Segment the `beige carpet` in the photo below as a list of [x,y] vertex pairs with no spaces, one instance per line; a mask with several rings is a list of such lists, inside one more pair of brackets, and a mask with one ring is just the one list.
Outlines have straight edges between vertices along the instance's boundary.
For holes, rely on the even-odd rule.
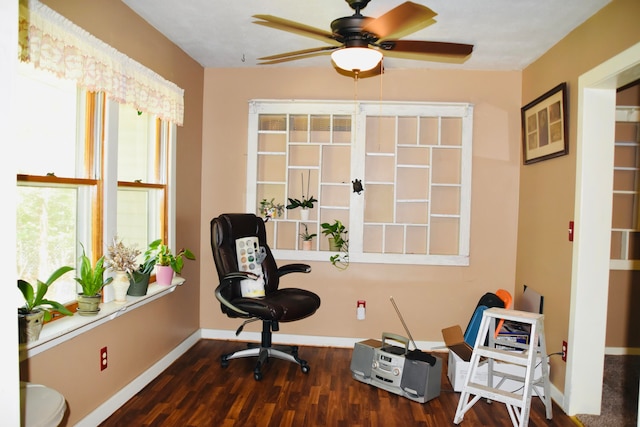
[[640,374],[640,356],[615,356],[605,355],[602,404],[600,416],[581,414],[577,415],[578,420],[586,427],[637,427],[638,399],[638,390]]

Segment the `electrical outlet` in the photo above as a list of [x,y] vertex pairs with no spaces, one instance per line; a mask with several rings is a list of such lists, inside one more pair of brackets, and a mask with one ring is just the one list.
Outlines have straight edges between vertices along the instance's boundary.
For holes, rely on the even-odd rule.
[[562,360],[566,362],[567,358],[567,341],[563,341],[562,346]]
[[102,371],[106,369],[108,365],[107,351],[107,347],[104,347],[100,349],[100,370]]
[[366,314],[366,301],[364,300],[358,300],[357,303],[357,317],[356,315],[357,320],[365,320]]

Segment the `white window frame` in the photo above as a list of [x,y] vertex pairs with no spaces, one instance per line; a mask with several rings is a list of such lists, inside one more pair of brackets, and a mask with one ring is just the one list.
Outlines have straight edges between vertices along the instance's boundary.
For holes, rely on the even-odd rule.
[[[123,304],[112,302],[101,303],[101,312],[96,316],[78,316],[62,317],[45,325],[37,341],[20,344],[20,361],[25,360],[91,330],[124,314],[171,293],[186,281],[183,277],[176,276],[170,286],[161,286],[154,283],[150,284],[147,295],[138,297],[127,296],[127,302]],[[117,193],[118,189],[117,168],[118,103],[107,98],[106,102],[105,137],[104,146],[105,166],[103,172],[104,186],[103,203],[103,237],[105,245],[116,234],[117,228]],[[175,251],[176,205],[176,176],[177,124],[170,122],[164,122],[160,132],[169,132],[168,139],[169,148],[167,152],[169,158],[167,164],[168,170],[166,175],[167,181],[167,244]]]
[[[259,114],[317,114],[348,115],[352,117],[351,139],[351,180],[364,178],[364,167],[367,117],[382,116],[415,116],[454,117],[460,118],[462,123],[459,230],[458,253],[454,255],[404,254],[388,253],[367,253],[363,252],[364,216],[364,198],[352,192],[349,207],[349,261],[364,263],[437,265],[469,266],[471,191],[473,112],[473,105],[468,103],[399,102],[371,101],[320,101],[310,100],[296,101],[274,100],[251,100],[249,104],[246,204],[246,211],[257,213],[258,158]],[[275,257],[296,260],[327,261],[330,255],[328,251],[307,251],[271,248]]]

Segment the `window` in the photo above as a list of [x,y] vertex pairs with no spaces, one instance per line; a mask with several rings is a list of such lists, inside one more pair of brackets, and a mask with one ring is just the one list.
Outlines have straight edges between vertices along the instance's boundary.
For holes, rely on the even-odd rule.
[[[168,237],[168,162],[171,137],[174,133],[174,126],[148,113],[140,113],[131,107],[107,100],[103,93],[91,93],[78,88],[74,82],[62,80],[46,72],[35,70],[27,64],[19,63],[18,90],[21,95],[19,133],[15,146],[19,153],[17,221],[17,276],[32,283],[39,279],[44,280],[58,267],[66,265],[75,266],[83,246],[94,261],[103,254],[107,243],[104,236],[118,235],[128,244],[136,244],[143,252],[152,240]],[[53,285],[46,297],[63,303],[75,302],[76,295],[75,272],[70,272]]]
[[140,112],[127,105],[119,105],[118,126],[118,182],[117,213],[118,235],[129,244],[135,244],[144,251],[148,243],[162,237],[166,242],[164,231],[164,208],[167,197],[166,192],[166,165],[169,130],[168,124],[147,113]]
[[[307,220],[300,217],[300,209],[285,210],[283,215],[267,222],[270,247],[281,257],[288,259],[326,260],[329,256],[328,240],[322,236],[321,223],[339,220],[349,228],[349,262],[450,265],[468,265],[470,229],[472,108],[469,104],[370,102],[301,102],[255,101],[250,104],[247,193],[247,210],[258,213],[260,202],[265,199],[286,205],[288,199],[314,196],[318,201]],[[300,251],[302,228],[319,235],[310,251]],[[364,192],[353,191],[356,181],[362,182]]]

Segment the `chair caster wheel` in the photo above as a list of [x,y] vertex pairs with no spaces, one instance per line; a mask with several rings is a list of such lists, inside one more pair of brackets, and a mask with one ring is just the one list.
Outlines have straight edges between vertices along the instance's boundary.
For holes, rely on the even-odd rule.
[[254,378],[257,382],[258,381],[262,380],[262,373],[260,372],[254,372]]
[[221,365],[223,368],[227,368],[229,364],[229,362],[227,358],[227,356],[222,356],[221,359]]
[[305,364],[306,365],[301,365],[301,370],[304,374],[308,374],[310,372],[310,368],[309,366]]

